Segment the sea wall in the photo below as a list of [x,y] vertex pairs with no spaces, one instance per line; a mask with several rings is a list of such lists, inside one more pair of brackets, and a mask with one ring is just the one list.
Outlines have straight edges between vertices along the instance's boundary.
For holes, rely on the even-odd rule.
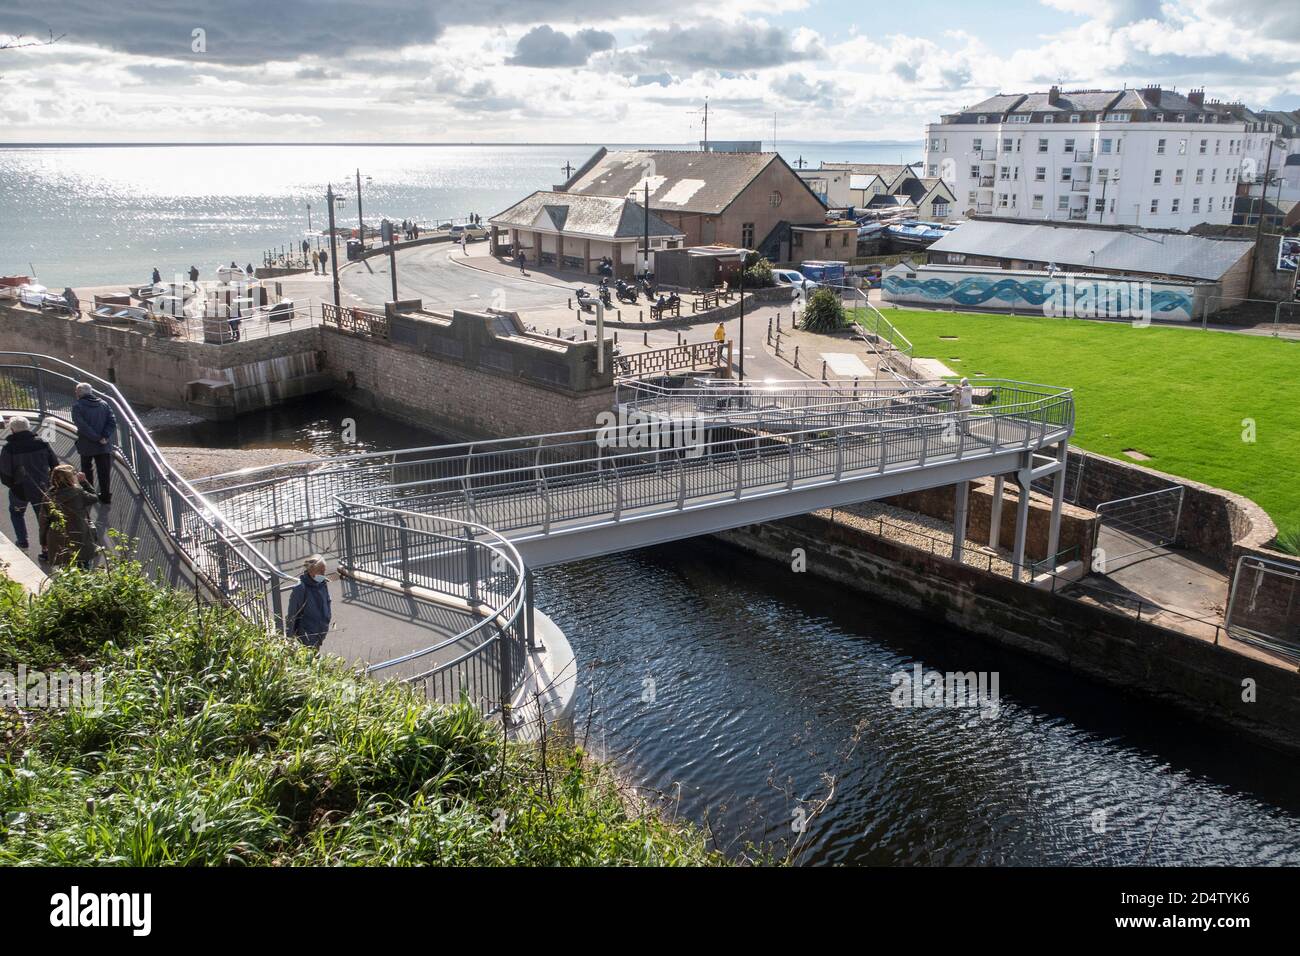
[[814,514],[722,533],[717,537],[749,552],[789,564],[794,548],[804,549],[809,572],[901,606],[929,618],[1113,686],[1177,706],[1199,721],[1229,724],[1279,748],[1300,753],[1300,675],[1294,670],[1270,665],[1205,641],[1057,594],[1023,584],[902,545]]

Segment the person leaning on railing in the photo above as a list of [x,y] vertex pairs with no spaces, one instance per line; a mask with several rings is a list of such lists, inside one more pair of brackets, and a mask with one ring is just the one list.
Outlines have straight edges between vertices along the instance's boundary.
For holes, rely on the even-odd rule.
[[75,563],[86,569],[92,566],[97,550],[96,529],[91,515],[98,500],[93,488],[82,473],[76,472],[70,464],[60,464],[52,470],[45,506],[46,542],[50,563],[58,568]]

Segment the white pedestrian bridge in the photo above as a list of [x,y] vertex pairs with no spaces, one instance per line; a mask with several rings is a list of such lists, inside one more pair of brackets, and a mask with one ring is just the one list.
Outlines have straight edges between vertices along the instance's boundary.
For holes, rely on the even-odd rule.
[[[369,631],[384,627],[382,612],[404,602],[406,644],[358,656],[370,673],[416,683],[434,698],[452,701],[465,692],[487,710],[512,708],[538,645],[532,606],[532,569],[951,484],[955,498],[954,554],[961,554],[968,482],[986,476],[1008,476],[1023,488],[1051,475],[1054,494],[1048,554],[1056,553],[1066,450],[1074,422],[1073,396],[1069,389],[1000,380],[975,381],[975,405],[959,412],[944,382],[801,381],[745,384],[716,379],[668,389],[645,383],[621,383],[610,413],[588,430],[310,460],[184,482],[167,464],[114,387],[49,357],[0,353],[0,376],[10,384],[0,405],[65,419],[73,380],[91,380],[117,407],[126,433],[119,464],[149,504],[162,540],[184,555],[209,592],[268,624],[281,613],[287,569],[311,551],[330,555],[359,599],[358,615],[374,609]],[[1013,565],[1023,568],[1028,493],[1019,495]]]

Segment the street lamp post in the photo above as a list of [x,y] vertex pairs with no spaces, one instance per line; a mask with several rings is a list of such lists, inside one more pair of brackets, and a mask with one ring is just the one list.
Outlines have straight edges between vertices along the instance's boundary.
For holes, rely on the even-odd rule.
[[744,339],[745,319],[744,306],[745,262],[747,255],[741,259],[741,267],[739,279],[739,294],[740,298],[739,319],[739,346],[740,356],[738,366],[738,381],[744,382],[745,375],[744,364],[745,356]]
[[364,222],[362,212],[362,202],[360,172],[358,167],[356,172],[357,208],[358,212],[360,248],[363,252],[365,249]]
[[331,183],[327,188],[327,203],[329,211],[329,230],[330,256],[332,269],[333,295],[334,305],[337,310],[340,306],[340,296],[338,270],[338,260],[335,240],[336,236],[335,221],[335,197]]

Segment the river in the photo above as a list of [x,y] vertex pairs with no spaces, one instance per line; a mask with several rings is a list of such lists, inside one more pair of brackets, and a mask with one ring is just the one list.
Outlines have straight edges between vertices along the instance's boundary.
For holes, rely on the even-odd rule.
[[[579,662],[578,733],[628,781],[673,813],[708,827],[719,848],[739,857],[753,844],[769,856],[819,864],[1224,865],[1300,864],[1300,779],[1293,760],[1188,719],[1179,712],[1132,698],[952,630],[706,538],[537,572],[538,605],[566,632]],[[401,447],[438,438],[327,398],[296,403],[232,423],[167,429],[160,443],[232,447],[286,446],[322,454]],[[998,707],[994,709],[896,707],[893,675],[910,674],[918,663],[927,671],[998,674]],[[356,443],[344,445],[338,437],[343,417],[356,420]]]

